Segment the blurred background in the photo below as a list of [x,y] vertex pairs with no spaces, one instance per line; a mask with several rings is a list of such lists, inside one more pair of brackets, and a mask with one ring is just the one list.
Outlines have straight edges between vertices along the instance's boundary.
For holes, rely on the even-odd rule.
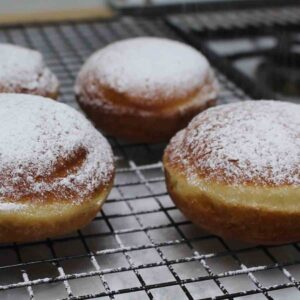
[[62,0],[40,1],[30,0],[26,1],[10,0],[0,0],[0,22],[8,23],[17,21],[21,22],[28,21],[42,21],[74,18],[95,17],[104,17],[107,13],[107,1],[103,0],[87,0],[83,1],[79,0]]
[[296,0],[159,0],[65,0],[37,1],[1,0],[0,5],[0,24],[31,24],[39,22],[65,22],[77,20],[99,20],[124,16],[133,16],[138,19],[145,18],[151,21],[161,17],[186,40],[204,53],[228,76],[253,98],[281,99],[298,102],[300,95],[300,36],[299,31],[300,9],[300,1]]

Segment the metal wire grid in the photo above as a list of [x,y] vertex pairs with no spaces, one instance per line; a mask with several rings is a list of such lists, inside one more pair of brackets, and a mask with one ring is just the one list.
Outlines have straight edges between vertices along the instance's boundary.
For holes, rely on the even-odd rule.
[[[160,161],[164,145],[130,144],[108,137],[116,155],[117,171],[115,185],[102,210],[90,225],[83,229],[66,236],[27,244],[9,244],[0,246],[0,299],[172,299],[300,299],[300,268],[299,263],[300,249],[298,243],[274,247],[267,247],[247,245],[225,240],[195,228],[176,208],[166,193],[161,161]],[[104,23],[96,22],[62,24],[8,28],[0,30],[0,41],[14,43],[38,49],[43,52],[50,67],[59,77],[61,84],[61,101],[78,108],[74,100],[73,89],[74,79],[83,61],[95,50],[115,40],[134,36],[145,35],[165,36],[177,38],[171,30],[160,20],[142,20],[130,18],[123,18],[119,20]],[[222,89],[219,102],[225,103],[248,98],[244,93],[221,74],[217,73]]]
[[205,33],[209,32],[211,34],[220,31],[229,31],[233,30],[236,32],[239,30],[247,30],[248,32],[252,29],[258,29],[279,26],[279,27],[286,26],[292,26],[300,23],[300,5],[295,6],[279,7],[262,7],[247,9],[231,10],[229,11],[193,12],[186,14],[178,14],[170,16],[169,19],[172,23],[180,27],[198,32]]
[[[245,66],[242,71],[236,65],[237,62],[245,58],[251,58],[263,56],[267,57],[272,51],[276,49],[276,41],[281,41],[283,37],[292,35],[297,37],[300,27],[300,5],[292,7],[288,7],[266,8],[230,11],[226,11],[214,13],[206,13],[196,12],[188,14],[175,15],[171,15],[166,18],[168,23],[179,35],[184,37],[187,42],[197,47],[226,75],[249,95],[254,99],[286,99],[285,96],[272,90],[264,81],[254,75],[249,75]],[[262,48],[257,47],[258,39],[262,40],[269,37],[274,40],[274,45]],[[239,45],[243,45],[247,39],[249,41],[248,52],[243,50],[239,50]],[[219,40],[223,43],[214,48],[213,44]],[[232,53],[227,52],[225,41],[232,50]],[[289,101],[295,101],[293,97],[289,97]],[[290,46],[285,43],[286,49]]]

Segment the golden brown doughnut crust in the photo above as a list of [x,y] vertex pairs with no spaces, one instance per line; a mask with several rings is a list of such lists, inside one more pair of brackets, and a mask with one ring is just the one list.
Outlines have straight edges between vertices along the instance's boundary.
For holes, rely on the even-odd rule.
[[207,230],[212,233],[222,236],[222,237],[251,243],[268,245],[275,244],[279,244],[297,241],[300,239],[300,210],[283,211],[243,205],[228,203],[209,196],[202,190],[185,193],[183,191],[189,191],[190,187],[183,177],[176,177],[175,172],[169,165],[165,155],[164,162],[167,190],[175,204],[183,213],[183,214],[195,224]]
[[106,140],[80,113],[64,104],[59,103],[43,97],[23,94],[0,94],[0,124],[3,129],[0,135],[0,242],[20,242],[35,240],[63,234],[80,228],[88,223],[97,213],[112,187],[114,175],[113,155],[110,147]]
[[155,143],[167,141],[176,132],[186,126],[191,119],[201,111],[213,106],[216,104],[216,99],[210,99],[205,102],[186,108],[183,113],[178,110],[171,112],[157,111],[154,113],[148,113],[144,115],[140,115],[139,112],[134,113],[134,110],[128,113],[94,105],[88,105],[85,101],[81,101],[81,97],[77,95],[77,100],[80,106],[97,127],[110,135],[115,136],[134,142]]
[[0,93],[9,93],[28,94],[37,95],[41,96],[55,100],[59,97],[59,92],[58,87],[53,91],[49,91],[45,89],[41,90],[35,89],[28,89],[20,87],[14,87],[14,89],[13,90],[4,86],[1,86],[1,81],[0,84]]
[[213,233],[224,237],[252,243],[267,244],[278,244],[296,241],[300,239],[300,211],[299,128],[299,105],[280,102],[264,101],[248,102],[221,106],[216,108],[210,109],[194,118],[187,128],[179,132],[171,141],[165,151],[163,161],[168,192],[177,206],[191,221]]
[[[205,59],[201,54],[187,47],[187,53],[200,60],[199,66],[200,70],[192,69],[191,73],[196,72],[193,82],[172,83],[167,86],[164,81],[160,82],[154,76],[159,76],[162,70],[152,71],[144,81],[136,79],[147,75],[137,73],[136,76],[131,74],[130,63],[134,65],[135,61],[131,62],[130,55],[126,61],[125,57],[120,63],[128,61],[128,66],[123,67],[129,72],[128,79],[124,84],[125,88],[119,86],[119,80],[122,84],[123,66],[113,65],[110,71],[108,62],[106,72],[102,70],[97,60],[106,61],[101,55],[101,50],[93,55],[82,68],[77,79],[75,89],[77,100],[82,108],[97,127],[112,135],[136,142],[143,142],[150,143],[167,141],[175,132],[187,125],[191,118],[201,111],[215,104],[218,87],[216,80]],[[171,43],[172,47],[186,47],[177,42],[171,42],[165,39],[139,38],[113,44],[103,49],[104,54],[114,55],[114,48],[124,44],[126,49],[130,42],[136,43],[137,47],[142,47],[141,52],[145,51],[142,43],[149,43],[150,47],[160,43]],[[180,74],[168,75],[180,79]],[[142,62],[147,63],[146,57],[139,65],[143,67]],[[120,69],[114,74],[115,67]],[[187,75],[185,70],[182,77]],[[157,60],[161,59],[158,54]],[[136,81],[137,87],[133,86]]]
[[10,44],[0,44],[0,55],[1,59],[0,64],[0,93],[15,93],[39,95],[53,99],[57,99],[59,92],[59,86],[57,78],[45,64],[43,56],[40,52],[30,49]]
[[[24,209],[15,211],[0,211],[0,242],[4,243],[15,242],[25,242],[39,240],[51,237],[59,236],[79,229],[87,225],[97,214],[110,191],[113,183],[113,175],[111,175],[110,181],[89,199],[85,199],[81,204],[76,204],[64,201],[60,201],[60,199],[50,199],[45,203],[32,203],[29,198],[26,201],[18,202],[18,204],[24,205]],[[10,204],[14,202],[6,202]]]

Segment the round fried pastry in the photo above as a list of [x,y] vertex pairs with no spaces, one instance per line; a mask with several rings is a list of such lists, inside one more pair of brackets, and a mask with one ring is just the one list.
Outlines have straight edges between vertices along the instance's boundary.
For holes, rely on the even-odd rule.
[[0,93],[18,93],[33,94],[56,99],[59,93],[58,89],[59,85],[56,77],[45,64],[43,56],[40,52],[30,49],[10,44],[0,44]]
[[0,94],[0,242],[20,242],[36,240],[67,233],[86,225],[96,215],[109,192],[113,182],[114,172],[113,157],[111,149],[107,141],[92,125],[84,116],[69,106],[43,97],[23,94]]
[[213,233],[226,237],[253,243],[268,244],[278,244],[300,240],[300,105],[277,101],[247,101],[212,108],[196,116],[185,129],[179,132],[171,141],[164,154],[164,164],[168,190],[173,200],[186,216],[195,223]]
[[86,62],[79,73],[76,81],[75,92],[80,106],[97,126],[109,134],[132,141],[149,143],[166,141],[176,132],[187,125],[191,118],[201,111],[215,104],[218,90],[217,82],[207,59],[199,52],[187,45],[179,42],[162,38],[140,37],[125,40],[113,43],[94,53]]

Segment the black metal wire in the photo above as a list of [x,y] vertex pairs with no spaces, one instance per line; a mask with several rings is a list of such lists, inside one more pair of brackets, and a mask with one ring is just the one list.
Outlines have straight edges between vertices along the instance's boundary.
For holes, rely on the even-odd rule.
[[[246,70],[239,69],[236,64],[244,59],[257,58],[262,57],[267,59],[274,52],[275,46],[263,49],[247,49],[250,51],[243,51],[237,50],[230,54],[221,53],[209,45],[217,40],[227,39],[228,42],[233,40],[242,42],[246,40],[253,42],[258,39],[262,39],[268,36],[280,41],[282,35],[288,35],[292,34],[297,35],[300,29],[300,2],[298,5],[281,7],[270,7],[234,10],[229,11],[207,12],[196,11],[192,13],[172,15],[166,18],[168,24],[180,35],[184,37],[187,42],[195,46],[211,59],[217,67],[248,94],[254,99],[286,99],[286,96],[276,92],[255,74],[249,75]],[[288,52],[288,44],[286,48]]]
[[146,16],[155,16],[170,15],[171,13],[184,14],[196,11],[208,12],[225,11],[240,10],[242,9],[247,10],[255,8],[262,10],[265,8],[270,8],[285,7],[299,4],[297,0],[266,0],[262,1],[258,0],[225,0],[215,1],[205,0],[165,1],[149,0],[149,4],[147,1],[135,1],[113,0],[108,0],[108,2],[113,9],[117,10],[117,12],[123,15]]
[[265,7],[261,7],[241,9],[231,9],[227,11],[222,10],[220,11],[211,11],[193,10],[192,12],[184,14],[175,14],[168,17],[169,22],[182,28],[200,33],[204,35],[209,34],[209,35],[220,34],[224,35],[227,31],[232,36],[233,31],[236,34],[243,32],[251,33],[254,29],[255,32],[257,29],[266,31],[268,29],[272,31],[275,28],[288,28],[299,25],[300,19],[300,5],[298,4],[293,6],[273,7],[269,5]]
[[[260,246],[240,245],[236,249],[230,242],[194,228],[191,223],[183,218],[175,219],[179,212],[169,199],[165,189],[161,158],[164,145],[129,144],[109,137],[115,153],[117,166],[116,181],[112,192],[102,210],[88,227],[67,236],[18,245],[14,244],[0,245],[0,256],[10,250],[16,254],[17,259],[13,261],[8,260],[0,263],[0,272],[7,272],[8,277],[18,275],[20,279],[9,282],[0,281],[0,300],[8,294],[11,299],[21,299],[15,292],[22,289],[22,299],[88,299],[105,297],[111,299],[166,299],[161,295],[176,292],[177,299],[231,299],[242,297],[246,299],[252,295],[259,295],[266,299],[277,299],[271,294],[277,291],[288,291],[292,288],[299,292],[299,275],[293,273],[290,268],[300,266],[300,250],[298,244],[286,245],[289,250],[283,251],[292,257],[287,261],[281,261],[272,252],[281,250],[282,246],[264,247]],[[151,35],[181,39],[178,35],[160,19],[147,20],[124,17],[119,20],[108,22],[68,23],[36,26],[20,26],[0,29],[0,42],[15,43],[40,50],[44,55],[49,66],[59,77],[61,84],[61,101],[79,109],[74,99],[73,86],[76,75],[84,60],[95,50],[113,41],[134,36]],[[227,103],[246,100],[249,96],[216,70],[221,87],[219,103]],[[273,272],[277,270],[287,281],[266,286],[257,276],[263,272]],[[242,257],[259,251],[268,258],[268,262],[249,266]],[[235,262],[235,267],[226,268],[226,263],[221,265],[226,269],[219,271],[214,269],[214,261],[228,258]],[[183,277],[180,267],[190,264],[202,271],[191,276]],[[193,288],[208,282],[213,282],[215,289],[198,295]],[[235,286],[242,276],[251,286],[232,289],[229,279]],[[88,284],[79,282],[85,278],[96,280],[97,292],[90,290]],[[166,277],[156,282],[151,273],[165,271]],[[137,260],[136,255],[143,255],[148,252],[154,255],[151,261],[146,255],[142,260]],[[42,246],[49,251],[35,256],[35,249]],[[43,271],[43,276],[35,277],[31,268],[37,268]],[[116,266],[111,254],[122,260],[122,264]],[[68,271],[67,263],[77,267],[76,271]],[[55,277],[50,271],[49,265],[57,271]],[[23,257],[25,251],[30,253],[25,261]],[[210,243],[216,243],[218,247],[209,247]],[[104,262],[112,264],[113,267],[107,267]],[[207,251],[198,246],[208,247]],[[62,288],[62,292],[58,292],[58,287]]]

